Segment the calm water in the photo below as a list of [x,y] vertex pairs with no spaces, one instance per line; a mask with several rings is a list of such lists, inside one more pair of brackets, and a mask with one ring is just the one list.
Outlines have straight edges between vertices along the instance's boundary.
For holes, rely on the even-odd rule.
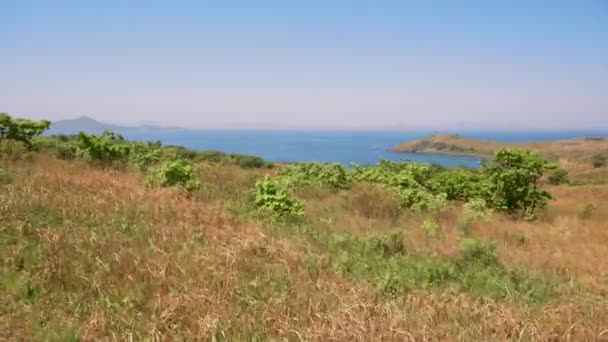
[[[272,161],[320,161],[339,162],[347,165],[351,163],[370,164],[376,163],[381,158],[392,160],[408,160],[452,166],[460,165],[472,167],[480,166],[479,158],[467,156],[454,156],[437,154],[409,153],[394,153],[386,150],[402,141],[421,138],[433,132],[381,132],[311,131],[235,131],[177,130],[137,130],[123,132],[126,138],[141,140],[160,140],[165,144],[180,145],[200,150],[215,150],[256,155]],[[509,141],[523,141],[571,138],[588,135],[602,135],[597,132],[470,132],[462,134],[471,137]]]

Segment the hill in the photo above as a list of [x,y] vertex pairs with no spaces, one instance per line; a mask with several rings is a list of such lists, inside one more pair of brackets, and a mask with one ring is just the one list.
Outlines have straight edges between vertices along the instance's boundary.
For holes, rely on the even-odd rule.
[[106,130],[116,131],[139,130],[170,129],[181,129],[178,127],[165,127],[148,122],[146,122],[138,126],[123,126],[101,122],[87,116],[82,116],[72,119],[60,120],[52,122],[50,129],[46,133],[47,135],[60,134],[74,134],[81,131],[94,134],[100,134]]
[[392,148],[391,150],[396,152],[461,154],[483,156],[488,156],[498,149],[508,147],[519,147],[535,151],[551,158],[561,158],[582,159],[587,158],[594,154],[601,153],[608,153],[608,137],[583,137],[572,139],[525,142],[504,142],[471,138],[455,134],[436,134],[424,138],[400,143]]

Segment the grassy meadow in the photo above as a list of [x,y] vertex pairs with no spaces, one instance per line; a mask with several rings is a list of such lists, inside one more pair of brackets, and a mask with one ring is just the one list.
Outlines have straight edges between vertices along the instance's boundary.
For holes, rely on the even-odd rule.
[[[73,154],[65,139],[40,138],[32,151],[3,146],[0,168],[0,247],[2,257],[0,273],[0,339],[58,341],[95,340],[322,341],[504,341],[608,340],[608,177],[603,177],[606,168],[571,167],[570,178],[578,181],[552,185],[544,179],[540,185],[554,197],[532,218],[517,217],[491,208],[471,212],[467,201],[449,200],[439,208],[404,208],[401,196],[369,178],[353,178],[346,187],[309,182],[270,195],[285,196],[298,202],[281,202],[280,210],[292,211],[298,215],[273,215],[255,205],[265,199],[256,196],[256,189],[273,184],[287,166],[254,162],[220,154],[190,156],[192,182],[185,188],[151,181],[149,170],[126,163],[96,163]],[[600,174],[595,179],[583,176],[588,172]],[[183,157],[188,151],[170,150]]]

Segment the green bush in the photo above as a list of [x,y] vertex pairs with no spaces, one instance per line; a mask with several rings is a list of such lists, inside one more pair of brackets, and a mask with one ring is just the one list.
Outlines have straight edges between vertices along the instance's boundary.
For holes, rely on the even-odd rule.
[[485,219],[489,216],[490,212],[487,207],[487,203],[484,199],[480,198],[472,198],[464,204],[465,212],[465,216],[473,220],[478,219]]
[[0,144],[4,140],[12,140],[24,143],[28,150],[32,148],[32,139],[41,134],[50,127],[50,121],[44,120],[37,121],[28,119],[18,118],[13,118],[7,113],[0,113]]
[[130,148],[121,135],[106,130],[101,136],[80,132],[77,138],[77,148],[78,154],[91,162],[98,163],[110,163],[117,164],[126,163],[128,160]]
[[591,157],[591,162],[594,168],[597,168],[604,167],[607,163],[608,158],[604,155],[600,154],[596,154]]
[[283,168],[280,172],[281,180],[290,186],[317,185],[335,190],[351,188],[351,179],[350,175],[345,167],[338,163],[301,162],[299,163],[291,164]]
[[157,185],[163,187],[179,186],[189,191],[199,188],[200,183],[197,179],[192,166],[187,161],[181,160],[175,161],[167,161],[163,163],[157,168],[149,181],[149,184]]
[[556,168],[556,166],[544,160],[532,152],[516,148],[505,148],[497,151],[493,160],[484,164],[483,170],[488,180],[490,201],[497,208],[511,214],[515,214],[525,217],[533,217],[535,210],[544,207],[551,197],[549,193],[541,189],[539,182],[546,171]]
[[257,181],[255,185],[256,192],[255,195],[255,205],[262,210],[266,210],[279,217],[294,216],[300,216],[303,214],[302,205],[296,200],[290,197],[286,191],[275,181],[266,176],[262,179]]

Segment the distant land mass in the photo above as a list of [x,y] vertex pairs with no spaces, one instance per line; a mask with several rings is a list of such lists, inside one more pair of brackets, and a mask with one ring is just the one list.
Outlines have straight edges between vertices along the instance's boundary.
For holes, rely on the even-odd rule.
[[508,147],[519,147],[531,150],[552,158],[566,158],[574,160],[578,160],[588,158],[593,154],[604,153],[608,153],[608,136],[592,136],[569,139],[523,142],[503,142],[499,141],[470,138],[456,134],[435,134],[419,139],[402,142],[390,149],[394,152],[403,152],[414,153],[418,152],[427,153],[437,153],[461,155],[486,156],[492,155],[497,149]]
[[49,130],[45,133],[46,135],[61,134],[75,134],[82,131],[87,133],[100,134],[107,130],[115,131],[119,132],[123,131],[140,130],[171,129],[183,129],[179,127],[157,125],[149,122],[136,126],[125,126],[112,124],[101,122],[87,116],[82,116],[72,119],[60,120],[52,122]]

